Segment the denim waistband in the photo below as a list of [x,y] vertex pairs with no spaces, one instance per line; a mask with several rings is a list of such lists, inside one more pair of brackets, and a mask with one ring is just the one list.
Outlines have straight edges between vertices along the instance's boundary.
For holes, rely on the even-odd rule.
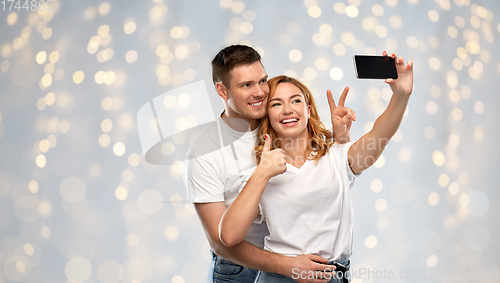
[[349,258],[345,259],[339,260],[331,260],[326,263],[328,265],[332,265],[336,263],[340,264],[345,266],[346,265],[349,263]]

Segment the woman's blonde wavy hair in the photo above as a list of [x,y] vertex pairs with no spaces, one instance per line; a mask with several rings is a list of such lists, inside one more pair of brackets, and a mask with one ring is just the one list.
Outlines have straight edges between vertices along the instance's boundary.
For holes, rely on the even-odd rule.
[[[308,158],[317,162],[321,157],[325,155],[333,143],[332,139],[333,135],[331,131],[327,130],[320,120],[313,96],[307,87],[294,78],[288,77],[283,75],[272,78],[268,81],[269,89],[269,93],[267,106],[267,110],[269,109],[269,102],[273,96],[279,83],[290,83],[298,87],[302,92],[305,98],[306,104],[310,106],[310,116],[307,127],[310,139],[308,145],[312,151],[316,153]],[[271,150],[282,147],[276,133],[270,125],[268,110],[265,115],[261,120],[260,127],[258,134],[258,143],[255,148],[255,152],[257,160],[257,164],[260,162],[262,151],[265,141],[265,134],[269,134],[271,141]]]

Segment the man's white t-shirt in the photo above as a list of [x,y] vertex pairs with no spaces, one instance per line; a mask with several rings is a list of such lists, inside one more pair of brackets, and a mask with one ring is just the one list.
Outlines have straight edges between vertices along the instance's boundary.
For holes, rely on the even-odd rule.
[[334,144],[325,155],[316,163],[312,160],[307,160],[299,169],[287,163],[287,172],[271,178],[261,198],[261,213],[267,224],[270,233],[265,239],[264,249],[289,256],[295,256],[305,254],[318,254],[327,260],[341,260],[349,258],[352,253],[352,207],[350,191],[356,179],[361,173],[355,174],[351,171],[348,161],[348,151],[353,142],[342,144]]
[[[188,153],[188,157],[185,163],[184,180],[187,189],[188,201],[196,203],[225,202],[226,208],[230,206],[244,186],[256,168],[256,161],[254,150],[257,140],[258,129],[253,131],[239,132],[232,129],[219,117],[216,121],[206,128],[194,141]],[[253,223],[245,239],[246,241],[258,247],[263,249],[264,237],[270,234],[265,223]]]

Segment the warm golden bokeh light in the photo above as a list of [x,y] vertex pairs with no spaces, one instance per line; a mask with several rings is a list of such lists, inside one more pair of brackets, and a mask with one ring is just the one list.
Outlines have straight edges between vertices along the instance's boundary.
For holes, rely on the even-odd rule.
[[40,51],[36,56],[36,60],[38,64],[43,64],[45,61],[47,57],[47,56],[46,52],[42,51]]
[[73,74],[73,80],[75,84],[80,84],[84,79],[84,75],[83,71],[78,71]]
[[124,22],[124,32],[127,34],[131,34],[135,32],[137,26],[135,20],[132,18],[127,18]]
[[378,241],[376,236],[372,235],[370,236],[368,236],[365,240],[365,246],[370,249],[375,248],[377,245]]
[[[199,133],[199,126],[218,118],[224,108],[211,82],[210,63],[219,48],[233,44],[250,45],[259,52],[268,77],[283,74],[297,78],[311,89],[324,126],[331,131],[330,115],[325,93],[330,88],[337,103],[344,86],[351,87],[345,105],[357,112],[358,120],[352,124],[351,135],[353,141],[374,129],[375,121],[395,99],[391,87],[382,80],[357,80],[351,56],[356,54],[381,55],[384,50],[415,61],[413,93],[400,125],[385,150],[372,167],[359,176],[350,192],[356,218],[368,220],[355,224],[354,253],[353,270],[366,267],[376,270],[382,268],[376,255],[384,255],[383,265],[396,272],[418,268],[432,272],[452,268],[495,267],[485,253],[496,254],[494,237],[499,233],[492,219],[496,195],[494,165],[498,163],[495,144],[496,82],[500,69],[496,53],[500,37],[500,26],[494,2],[463,0],[386,0],[375,2],[358,0],[332,1],[304,0],[281,7],[270,0],[263,5],[241,0],[218,0],[213,3],[155,0],[148,2],[121,3],[109,1],[73,3],[57,0],[39,2],[29,11],[16,1],[5,1],[2,37],[0,44],[0,134],[0,265],[0,282],[48,281],[47,274],[66,282],[153,282],[166,279],[174,283],[205,281],[211,259],[210,245],[203,233],[190,228],[199,221],[193,197],[184,183],[187,170],[186,151]],[[204,80],[208,97],[181,88]],[[152,145],[165,164],[150,164],[148,150]],[[62,259],[58,272],[51,274],[50,257]],[[186,252],[180,257],[175,249],[157,249],[165,244],[182,247]],[[247,170],[237,166],[229,166],[247,181]],[[460,281],[458,277],[448,276],[434,280]],[[39,9],[42,2],[47,9],[52,4],[53,11]],[[241,190],[240,184],[231,184],[233,191]],[[369,185],[369,190],[358,190],[360,185]],[[243,152],[235,152],[238,163]],[[126,247],[123,254],[111,253]],[[184,272],[193,268],[194,261],[197,272]],[[208,20],[199,15],[211,15]]]
[[117,199],[122,201],[126,199],[128,195],[127,189],[123,187],[118,187],[115,191],[115,195]]
[[111,7],[110,3],[106,2],[104,2],[100,4],[98,8],[98,11],[100,15],[104,15],[108,14],[111,8]]
[[438,150],[435,150],[432,155],[432,159],[434,162],[436,166],[442,166],[444,163],[446,159],[442,152]]
[[41,168],[44,168],[46,164],[47,161],[45,156],[43,154],[39,154],[36,158],[36,162],[35,160],[37,166]]
[[[7,23],[9,26],[13,25],[17,22],[18,16],[16,12],[11,12],[7,17]],[[2,11],[5,12],[5,11],[6,10]]]

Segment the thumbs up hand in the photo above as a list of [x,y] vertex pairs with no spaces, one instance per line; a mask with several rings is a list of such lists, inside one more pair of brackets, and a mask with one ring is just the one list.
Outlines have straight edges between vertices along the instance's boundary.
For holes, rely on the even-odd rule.
[[280,174],[283,174],[286,170],[286,159],[285,150],[278,148],[271,151],[271,140],[270,136],[266,134],[265,137],[265,143],[261,155],[260,163],[258,164],[257,168],[261,170],[267,178],[271,178]]

